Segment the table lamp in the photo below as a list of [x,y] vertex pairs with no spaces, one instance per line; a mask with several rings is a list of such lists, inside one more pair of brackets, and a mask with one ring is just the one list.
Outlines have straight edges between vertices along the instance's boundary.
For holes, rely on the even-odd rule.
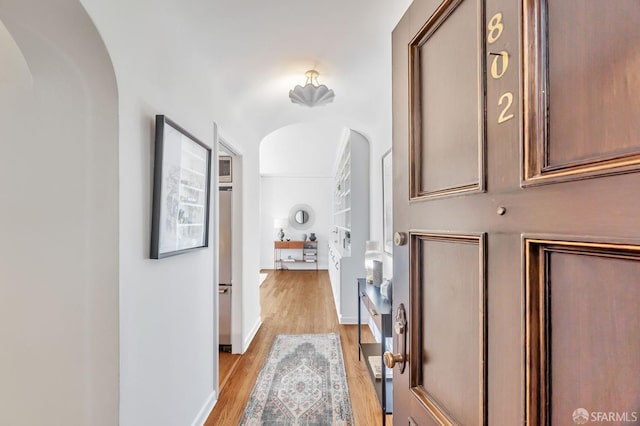
[[288,224],[288,220],[285,218],[275,218],[274,221],[274,225],[273,225],[275,229],[279,229],[279,231],[277,235],[280,241],[283,241],[284,237],[284,228],[286,228]]

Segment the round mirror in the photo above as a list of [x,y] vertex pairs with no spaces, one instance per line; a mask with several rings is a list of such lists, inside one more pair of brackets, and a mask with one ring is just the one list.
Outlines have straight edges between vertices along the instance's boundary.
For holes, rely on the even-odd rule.
[[305,224],[308,222],[309,218],[309,214],[306,210],[300,209],[295,214],[295,221],[299,224]]
[[313,226],[315,221],[314,212],[313,208],[309,205],[305,204],[296,204],[290,209],[289,214],[289,223],[292,228],[298,230],[304,230],[308,229]]

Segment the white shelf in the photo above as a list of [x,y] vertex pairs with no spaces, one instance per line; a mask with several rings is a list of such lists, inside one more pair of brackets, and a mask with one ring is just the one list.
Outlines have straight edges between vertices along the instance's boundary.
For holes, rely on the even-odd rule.
[[199,171],[194,170],[187,167],[182,167],[181,169],[189,172],[199,176],[205,176],[205,174]]
[[186,153],[192,156],[198,160],[202,161],[200,162],[205,162],[205,158],[195,153],[194,153],[187,149],[183,149],[182,153],[183,152]]
[[185,184],[180,184],[182,187],[191,189],[196,191],[203,192],[204,192],[204,189],[202,189]]
[[334,215],[344,214],[344,213],[352,211],[351,210],[350,206],[349,208],[346,208],[335,212]]

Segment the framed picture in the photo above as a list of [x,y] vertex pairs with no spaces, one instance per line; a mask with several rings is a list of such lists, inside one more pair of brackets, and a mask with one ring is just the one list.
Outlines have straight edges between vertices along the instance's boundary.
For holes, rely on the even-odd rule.
[[164,115],[156,115],[156,122],[153,200],[151,244],[151,259],[158,259],[183,253],[199,248],[208,247],[208,235],[211,173],[211,149]]
[[385,253],[392,254],[393,248],[393,195],[392,191],[393,185],[392,162],[392,152],[390,148],[382,157],[382,175],[383,212],[383,245]]

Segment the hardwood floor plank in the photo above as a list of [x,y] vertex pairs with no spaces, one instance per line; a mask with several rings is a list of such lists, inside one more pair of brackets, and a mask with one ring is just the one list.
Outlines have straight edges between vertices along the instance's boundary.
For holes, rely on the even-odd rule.
[[228,380],[240,361],[241,355],[237,354],[233,354],[221,351],[219,353],[219,374],[220,380],[219,389],[222,390]]
[[[329,277],[326,271],[285,271],[271,272],[261,287],[262,326],[247,351],[241,358],[222,390],[217,403],[206,422],[207,426],[230,425],[239,425],[248,399],[276,334],[336,333],[340,335],[351,402],[355,425],[381,425],[381,410],[363,361],[358,361],[357,325],[342,325],[338,323]],[[367,327],[363,327],[363,341],[373,343],[374,339]],[[387,424],[391,424],[391,416],[387,416]],[[353,292],[357,291],[355,282]]]

